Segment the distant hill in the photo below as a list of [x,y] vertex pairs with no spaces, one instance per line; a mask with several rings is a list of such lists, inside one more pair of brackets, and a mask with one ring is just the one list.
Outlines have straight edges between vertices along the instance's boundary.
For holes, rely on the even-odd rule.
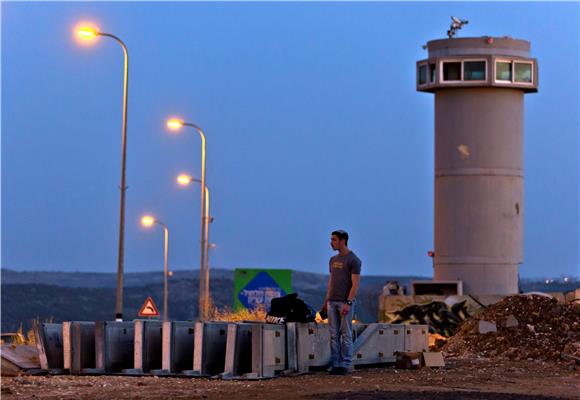
[[[41,321],[51,320],[58,322],[69,320],[111,320],[114,315],[116,279],[116,273],[57,272],[51,271],[16,271],[8,269],[1,269],[1,332],[15,331],[22,322],[24,330],[30,327],[33,319],[37,318]],[[152,296],[158,307],[162,308],[163,272],[151,272],[128,273],[124,274],[124,318],[130,320],[136,318],[139,309],[147,296]],[[170,279],[169,290],[169,303],[170,318],[178,320],[195,320],[198,314],[197,300],[199,270],[182,271],[177,270]],[[384,285],[388,280],[397,280],[403,285],[408,286],[412,280],[429,278],[408,276],[367,276],[363,274],[359,293],[357,297],[357,319],[366,322],[376,321],[378,314],[378,301]],[[317,309],[321,306],[325,293],[328,276],[322,274],[293,271],[293,289],[303,299]],[[232,307],[234,297],[233,270],[219,269],[211,269],[210,289],[213,302],[219,308]],[[564,286],[556,282],[548,285],[542,280],[534,280],[526,279],[521,282],[522,291],[567,291],[578,287],[578,280],[567,282]]]
[[[1,287],[2,332],[15,331],[22,322],[24,329],[30,328],[33,319],[37,318],[41,321],[51,320],[58,322],[69,320],[109,320],[113,318],[115,302],[116,273],[61,272],[47,271],[16,271],[2,268]],[[124,274],[124,318],[130,320],[136,318],[139,309],[147,296],[152,296],[158,307],[162,308],[163,278],[162,272],[140,272]],[[171,319],[182,320],[195,320],[198,314],[197,303],[198,279],[199,271],[174,271],[169,284],[169,311]],[[416,277],[363,276],[358,297],[357,318],[366,322],[376,321],[378,313],[378,299],[384,285],[388,280],[395,279],[404,284],[409,284],[412,279],[421,279]],[[319,308],[324,298],[328,276],[321,274],[293,271],[293,289],[303,299],[315,308]],[[234,293],[233,270],[211,269],[210,290],[214,304],[219,308],[232,307]]]

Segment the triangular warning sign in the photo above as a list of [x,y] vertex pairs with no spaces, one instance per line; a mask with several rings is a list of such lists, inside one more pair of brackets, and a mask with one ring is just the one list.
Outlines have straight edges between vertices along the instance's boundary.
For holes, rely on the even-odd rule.
[[160,315],[158,310],[151,297],[148,297],[145,301],[138,314],[138,316],[143,317],[151,317],[158,316]]

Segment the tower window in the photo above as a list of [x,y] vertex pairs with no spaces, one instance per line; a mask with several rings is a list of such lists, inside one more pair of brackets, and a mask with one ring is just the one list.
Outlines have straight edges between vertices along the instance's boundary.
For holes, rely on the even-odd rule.
[[418,71],[418,83],[419,85],[423,85],[427,83],[427,65],[425,64],[421,65],[420,64]]
[[532,64],[530,63],[514,62],[514,82],[532,83]]
[[430,76],[430,82],[433,83],[435,82],[436,78],[436,64],[429,64]]
[[443,80],[446,81],[460,81],[461,79],[461,62],[443,62]]
[[486,61],[464,61],[464,81],[482,81],[486,80]]
[[503,61],[497,61],[496,64],[496,68],[495,79],[499,81],[507,81],[511,82],[512,80],[512,64],[511,62]]

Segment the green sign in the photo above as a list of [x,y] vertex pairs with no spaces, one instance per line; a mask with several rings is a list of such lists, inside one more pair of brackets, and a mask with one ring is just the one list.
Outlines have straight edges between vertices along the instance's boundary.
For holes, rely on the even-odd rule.
[[259,306],[264,306],[269,312],[271,299],[280,297],[292,292],[292,270],[282,269],[247,269],[235,269],[234,276],[234,311],[238,311],[242,309],[253,309]]

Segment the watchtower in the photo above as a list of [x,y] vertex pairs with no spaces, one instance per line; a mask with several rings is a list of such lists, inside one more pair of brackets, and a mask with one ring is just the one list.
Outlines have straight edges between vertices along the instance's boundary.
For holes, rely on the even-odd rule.
[[481,37],[477,38],[454,38],[434,40],[427,43],[428,58],[416,63],[417,91],[435,93],[435,107],[434,281],[462,281],[464,294],[512,294],[518,292],[518,267],[523,261],[524,191],[524,161],[523,157],[524,121],[524,94],[538,91],[538,71],[537,60],[529,57],[530,45],[528,41],[502,37]]

